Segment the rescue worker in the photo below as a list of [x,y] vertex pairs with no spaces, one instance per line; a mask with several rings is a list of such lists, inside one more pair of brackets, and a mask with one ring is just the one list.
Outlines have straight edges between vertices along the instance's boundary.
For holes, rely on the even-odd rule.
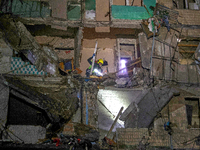
[[[102,67],[104,63],[103,59],[99,59],[98,61],[94,63],[92,75],[101,76],[102,76],[102,73],[103,71],[101,67]],[[91,70],[92,66],[92,60],[93,56],[89,58],[88,58],[87,62],[88,61],[90,65],[89,68],[86,69],[86,77],[89,77],[90,75]]]
[[165,131],[168,131],[168,134],[171,135],[172,135],[173,131],[171,127],[172,123],[168,121],[168,122],[164,124],[164,127]]

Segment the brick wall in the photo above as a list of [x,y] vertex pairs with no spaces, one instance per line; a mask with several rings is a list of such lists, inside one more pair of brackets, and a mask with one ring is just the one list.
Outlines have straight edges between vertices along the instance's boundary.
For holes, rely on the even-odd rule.
[[[178,104],[169,105],[170,118],[170,122],[172,122],[172,128],[173,132],[171,138],[172,138],[172,142],[173,148],[180,149],[193,148],[191,147],[198,149],[200,148],[194,141],[195,141],[195,137],[199,136],[200,132],[200,129],[189,129],[188,126],[186,110],[186,106],[184,104],[180,104],[183,102],[184,98],[183,97],[177,98],[173,100],[173,103],[178,103],[176,102],[180,103]],[[151,132],[150,141],[149,139],[150,146],[159,146],[170,147],[170,136],[167,131],[164,130],[164,123],[168,121],[169,119],[167,114],[168,112],[168,106],[166,106],[161,113],[162,118],[155,119],[154,123],[154,127]]]
[[197,15],[200,11],[198,10],[181,9],[177,9],[177,10],[179,13],[178,21],[183,24],[192,25],[199,25],[200,23],[200,16],[198,15]]
[[146,128],[118,128],[116,132],[117,134],[117,143],[119,147],[122,145],[139,145],[139,143],[144,141],[148,139],[149,135],[148,134],[148,129]]

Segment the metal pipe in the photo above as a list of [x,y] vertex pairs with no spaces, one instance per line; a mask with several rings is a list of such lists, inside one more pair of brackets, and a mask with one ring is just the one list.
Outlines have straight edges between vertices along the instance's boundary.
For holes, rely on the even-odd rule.
[[185,0],[185,9],[188,9],[188,2],[189,1]]
[[83,116],[83,83],[81,83],[80,94],[80,98],[81,112],[81,123],[83,123],[83,118],[82,120]]
[[88,125],[88,107],[87,94],[87,90],[86,92],[86,125]]
[[[152,49],[151,53],[150,66],[150,72],[151,74],[152,66],[152,61],[153,57],[152,59],[153,55],[153,52],[155,44],[155,29],[154,31],[153,38]],[[152,75],[153,75],[153,74],[152,73]]]

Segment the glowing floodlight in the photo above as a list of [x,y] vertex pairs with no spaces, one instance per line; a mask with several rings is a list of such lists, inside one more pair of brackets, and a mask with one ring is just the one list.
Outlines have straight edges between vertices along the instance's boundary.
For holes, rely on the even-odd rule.
[[96,69],[94,69],[94,72],[99,75],[102,76],[104,75]]

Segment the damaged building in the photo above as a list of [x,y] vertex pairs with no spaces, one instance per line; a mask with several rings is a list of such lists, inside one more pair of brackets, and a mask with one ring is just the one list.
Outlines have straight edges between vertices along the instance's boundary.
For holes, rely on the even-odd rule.
[[0,126],[0,149],[10,148],[61,149],[115,149],[200,149],[200,27],[200,0],[74,0],[0,0]]

